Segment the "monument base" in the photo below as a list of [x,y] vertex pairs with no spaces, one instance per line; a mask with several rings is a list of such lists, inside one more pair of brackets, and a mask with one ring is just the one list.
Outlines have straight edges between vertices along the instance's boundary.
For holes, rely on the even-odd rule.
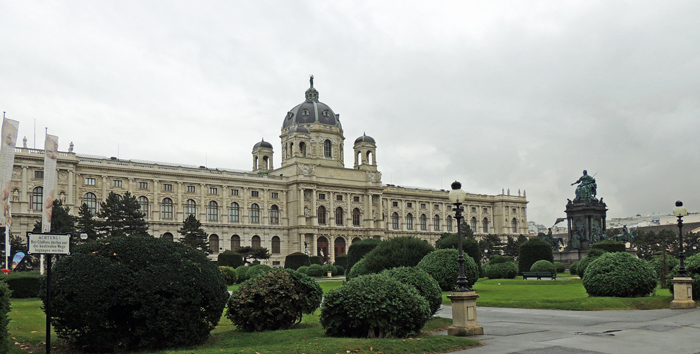
[[484,335],[483,328],[477,324],[476,300],[479,296],[474,291],[468,292],[457,292],[453,291],[450,295],[446,296],[452,301],[452,311],[453,325],[448,328],[448,335],[459,336]]
[[692,277],[676,277],[672,279],[674,289],[674,300],[671,302],[670,307],[672,309],[686,309],[698,307],[692,297],[692,285],[694,281]]

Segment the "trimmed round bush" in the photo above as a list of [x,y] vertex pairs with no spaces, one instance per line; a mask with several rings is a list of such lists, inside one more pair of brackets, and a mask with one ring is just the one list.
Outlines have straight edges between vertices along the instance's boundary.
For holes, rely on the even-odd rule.
[[378,273],[384,270],[402,266],[413,267],[417,265],[424,256],[434,251],[433,246],[421,239],[410,236],[403,236],[389,239],[380,243],[379,245],[363,257],[365,273]]
[[601,248],[592,248],[588,250],[587,255],[587,256],[594,257],[598,257],[608,252]]
[[330,270],[331,274],[337,273],[337,269],[334,265],[330,264],[327,264],[322,266],[323,271],[323,275],[327,275],[327,274]]
[[517,275],[518,271],[517,264],[511,260],[510,262],[491,264],[486,264],[483,268],[486,276],[490,279],[514,279]]
[[242,283],[243,282],[249,279],[247,272],[250,268],[250,267],[243,265],[241,266],[240,266],[235,269],[238,276],[238,281]]
[[530,271],[533,272],[544,272],[555,273],[556,271],[554,264],[552,262],[545,260],[541,260],[536,262],[531,266]]
[[235,284],[238,280],[238,277],[236,272],[234,268],[226,266],[219,266],[219,269],[227,285],[231,285]]
[[569,271],[571,275],[578,275],[578,267],[579,261],[572,263],[569,267]]
[[249,266],[246,275],[248,279],[253,279],[265,274],[265,273],[269,272],[272,268],[269,266],[261,264],[254,264],[256,265]]
[[[149,236],[130,236],[126,237],[111,237],[75,246],[70,257],[61,258],[52,269],[51,286],[52,294],[51,305],[53,314],[52,323],[58,336],[77,348],[87,352],[154,350],[172,347],[197,345],[205,342],[219,321],[229,295],[223,276],[214,262],[209,261],[205,253],[183,244]],[[45,277],[40,294],[43,303],[47,305]]]
[[234,268],[234,269],[245,264],[241,255],[231,250],[227,250],[218,254],[217,261],[217,266],[226,266]]
[[490,265],[496,264],[509,262],[513,262],[514,261],[512,257],[500,255],[493,255],[488,262],[488,264],[492,264]]
[[298,272],[303,274],[307,274],[308,268],[310,267],[306,266],[302,266],[297,269]]
[[321,308],[320,322],[327,335],[334,336],[368,338],[376,338],[395,337],[402,338],[418,334],[430,316],[430,309],[427,301],[413,286],[407,285],[385,274],[371,274],[355,278],[343,285],[326,293]]
[[[600,257],[598,256],[594,256],[588,255],[578,262],[576,270],[578,275],[579,275],[582,279],[585,274],[588,266],[595,260]],[[608,254],[606,253],[608,252],[604,253],[602,254]]]
[[310,256],[309,259],[311,265],[315,264],[322,265],[323,263],[323,258],[319,256]]
[[335,268],[336,268],[336,272],[332,275],[337,276],[341,276],[345,274],[345,270],[342,266],[338,265],[336,265]]
[[351,270],[354,265],[368,253],[378,246],[381,242],[380,240],[372,239],[366,239],[358,242],[352,243],[348,249],[346,269]]
[[566,269],[566,265],[563,263],[559,262],[555,262],[553,263],[555,268],[556,273],[564,273]]
[[608,239],[596,243],[591,245],[591,249],[600,249],[606,252],[625,252],[626,248],[624,243],[622,242],[610,239]]
[[381,274],[385,274],[393,278],[398,280],[402,283],[410,285],[416,288],[420,295],[424,297],[428,302],[430,310],[430,316],[434,315],[439,309],[442,303],[442,293],[438,282],[426,272],[420,269],[413,267],[399,267],[383,271]]
[[644,296],[653,292],[657,284],[655,271],[646,261],[636,258],[624,252],[615,252],[613,253],[607,253],[594,259],[588,266],[582,279],[582,282],[588,294],[592,296],[631,297]]
[[[442,249],[433,252],[424,257],[417,266],[417,268],[424,270],[436,280],[443,291],[448,291],[453,290],[456,286],[456,282],[459,275],[459,264],[457,263],[458,253],[457,249]],[[476,283],[479,277],[479,272],[473,259],[469,256],[465,254],[464,269],[470,288]]]
[[[472,237],[465,237],[464,234],[465,231],[463,229],[463,252],[474,260],[480,260],[481,256],[480,257],[481,252],[477,241]],[[447,236],[442,238],[436,242],[436,249],[458,249],[458,239],[456,234],[450,234]],[[482,267],[480,262],[476,262],[477,268],[481,276],[483,272]]]
[[317,264],[313,264],[307,269],[306,273],[308,276],[315,277],[320,277],[326,274],[324,273],[322,265]]
[[364,267],[364,259],[360,259],[359,261],[355,263],[351,269],[347,272],[346,276],[346,280],[348,281],[354,278],[363,274],[366,274],[367,272]]
[[518,266],[520,275],[524,271],[529,271],[534,263],[540,260],[546,260],[550,262],[553,262],[552,248],[550,244],[537,237],[534,237],[520,245],[519,253],[519,262]]
[[299,252],[294,253],[290,254],[285,257],[285,263],[284,268],[289,269],[297,270],[300,266],[310,266],[309,256],[303,253]]
[[343,269],[347,268],[347,264],[348,256],[347,254],[343,254],[335,257],[335,260],[334,265],[343,267]]
[[304,313],[312,313],[319,305],[322,292],[318,285],[313,286],[314,281],[301,273],[283,269],[274,269],[256,278],[250,279],[242,284],[230,297],[226,317],[238,328],[245,331],[260,331],[284,329],[288,329],[300,322]]

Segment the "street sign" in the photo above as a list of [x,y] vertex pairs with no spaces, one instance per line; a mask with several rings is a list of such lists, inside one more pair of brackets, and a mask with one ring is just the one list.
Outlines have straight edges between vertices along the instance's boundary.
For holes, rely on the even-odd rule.
[[70,255],[70,235],[48,234],[37,234],[27,233],[28,241],[28,253],[31,254],[64,255]]

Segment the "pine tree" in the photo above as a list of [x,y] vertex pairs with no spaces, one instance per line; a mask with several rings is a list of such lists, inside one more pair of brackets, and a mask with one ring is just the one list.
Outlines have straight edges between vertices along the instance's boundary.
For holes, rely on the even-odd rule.
[[207,233],[202,228],[201,222],[193,215],[189,215],[183,222],[182,228],[177,231],[183,236],[181,242],[194,248],[209,254],[213,253],[210,248]]
[[117,194],[110,192],[106,200],[100,204],[100,210],[96,215],[103,220],[98,221],[98,230],[101,235],[110,236],[121,236],[144,235],[148,235],[148,225],[144,219],[145,215],[141,212],[139,204],[136,198],[127,191],[123,197]]
[[[51,227],[50,232],[54,234],[71,234],[73,237],[76,233],[75,222],[75,217],[70,214],[70,208],[66,206],[58,199],[53,200],[52,208]],[[33,229],[41,233],[41,227],[42,223],[41,220],[37,220]]]
[[250,260],[255,260],[268,259],[270,258],[270,254],[268,249],[263,247],[258,248],[254,248],[250,246],[244,246],[236,249],[235,251],[241,255],[245,263],[251,263]]
[[[79,235],[83,233],[88,234],[88,241],[95,241],[98,237],[97,226],[97,222],[94,218],[94,216],[87,205],[88,204],[83,204],[79,210],[79,215],[76,221],[76,230]],[[79,242],[84,242],[81,238]]]

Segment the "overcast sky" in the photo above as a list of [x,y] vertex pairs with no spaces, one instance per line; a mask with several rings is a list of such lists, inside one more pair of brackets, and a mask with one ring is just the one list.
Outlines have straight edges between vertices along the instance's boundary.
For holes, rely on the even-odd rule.
[[498,194],[502,189],[527,190],[529,220],[549,226],[563,214],[567,198],[574,198],[574,183],[585,169],[598,180],[598,193],[608,205],[608,218],[671,212],[677,199],[683,200],[690,211],[700,211],[700,1],[553,1],[549,2],[333,1],[117,1],[4,1],[0,2],[0,110],[20,123],[19,143],[24,135],[32,147],[43,148],[44,129],[59,137],[60,150],[65,151],[72,140],[76,153],[244,170],[252,169],[251,147],[263,137],[275,146],[275,168],[281,160],[279,134],[286,112],[303,101],[310,73],[323,101],[340,114],[346,140],[346,167],[352,167],[352,142],[365,132],[377,140],[377,162],[385,184],[447,189],[456,178],[469,193]]

